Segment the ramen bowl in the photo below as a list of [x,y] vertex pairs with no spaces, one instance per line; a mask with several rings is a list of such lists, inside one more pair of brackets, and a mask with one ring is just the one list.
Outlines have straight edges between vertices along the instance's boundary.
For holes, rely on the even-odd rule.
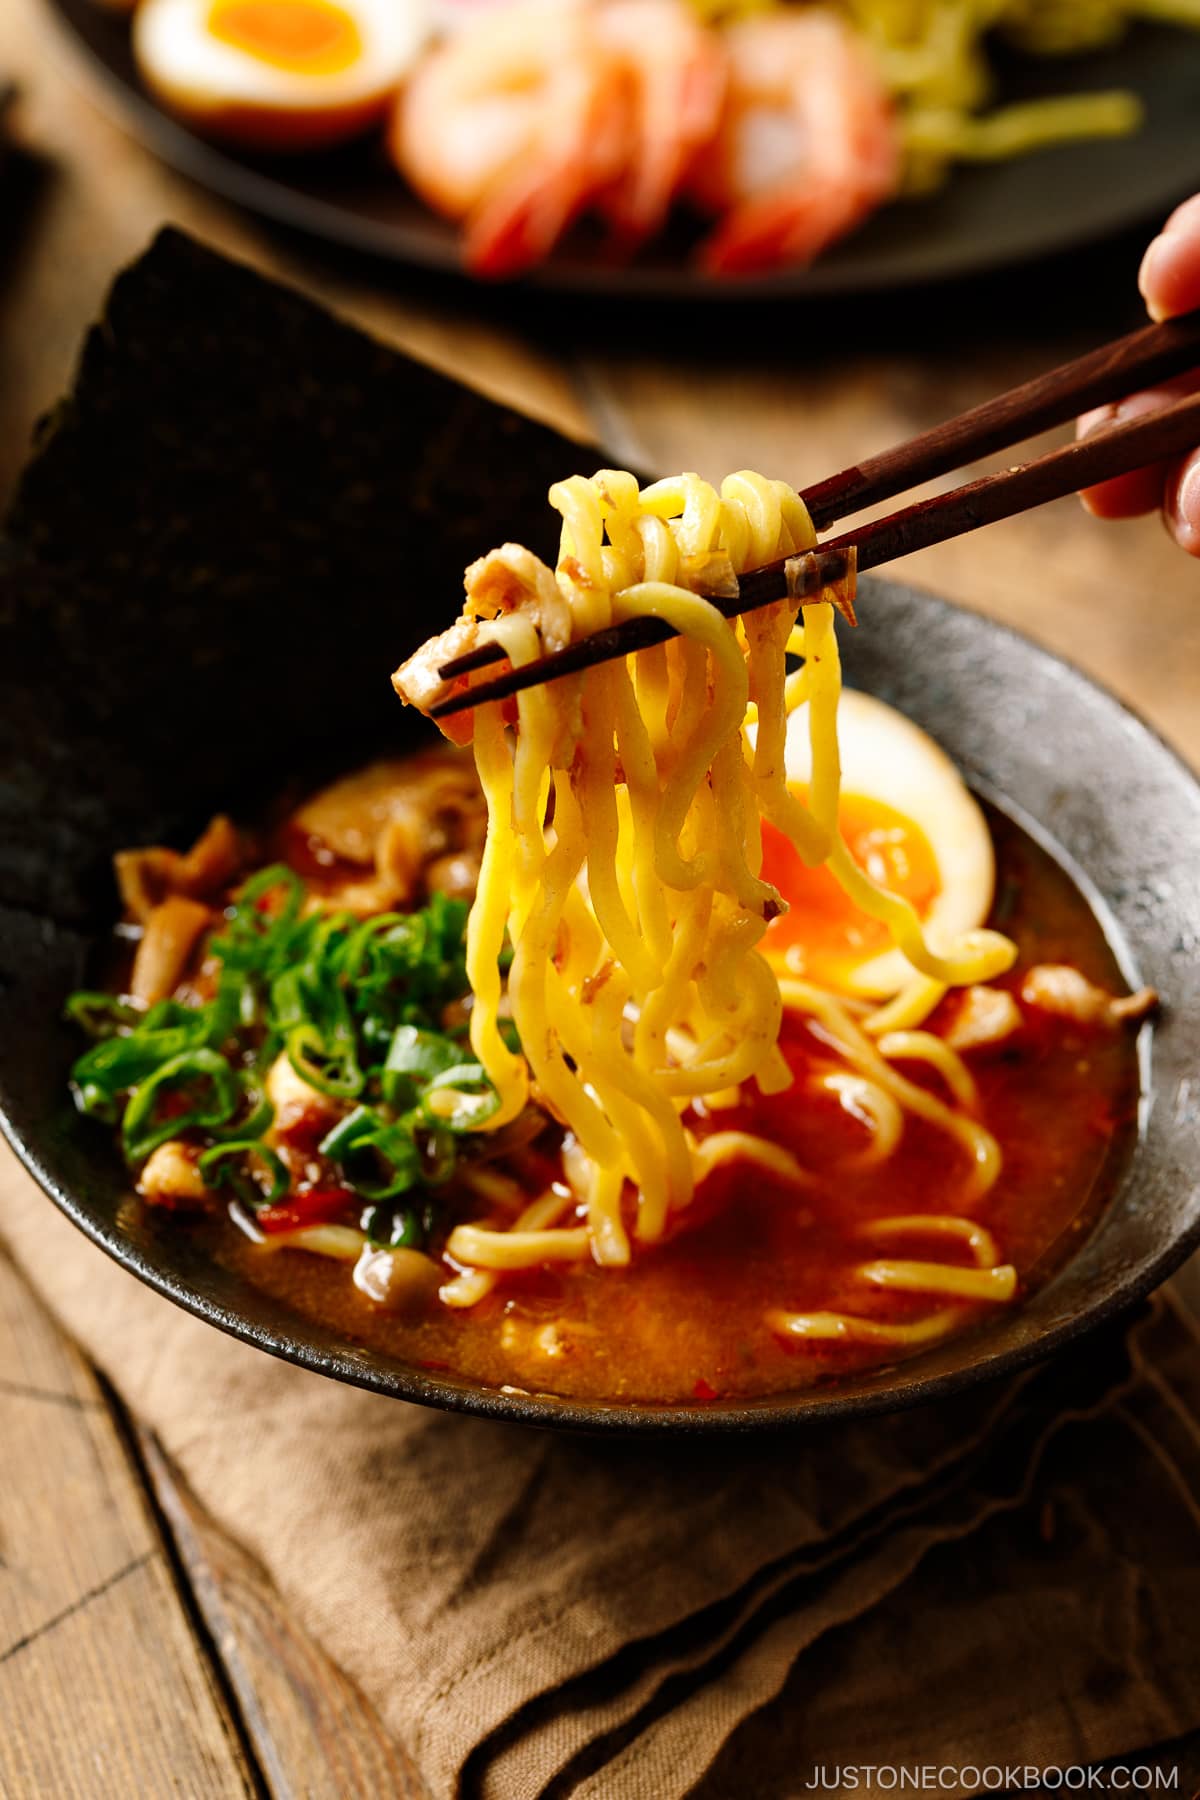
[[1200,785],[1153,732],[1080,673],[1004,628],[893,581],[862,582],[859,630],[842,636],[847,681],[905,712],[944,747],[976,790],[1053,853],[1093,908],[1130,984],[1158,990],[1163,1011],[1139,1036],[1142,1097],[1135,1138],[1099,1219],[1073,1253],[1019,1305],[906,1361],[757,1399],[635,1404],[488,1387],[386,1355],[264,1293],[162,1214],[135,1201],[115,1144],[72,1106],[67,1073],[80,1045],[62,1015],[67,994],[94,978],[95,960],[116,915],[107,858],[126,843],[184,842],[218,809],[247,818],[284,786],[331,778],[381,748],[395,754],[425,739],[430,729],[392,700],[386,674],[451,607],[463,565],[490,541],[536,533],[549,481],[601,457],[359,337],[301,301],[174,240],[161,247],[117,289],[104,333],[88,347],[77,394],[27,476],[12,516],[3,576],[16,683],[3,729],[8,773],[0,884],[0,1092],[7,1135],[46,1195],[96,1244],[157,1292],[236,1337],[312,1370],[402,1399],[541,1426],[686,1434],[777,1429],[919,1404],[1031,1364],[1134,1305],[1200,1244],[1200,1111],[1194,1071],[1200,984]]

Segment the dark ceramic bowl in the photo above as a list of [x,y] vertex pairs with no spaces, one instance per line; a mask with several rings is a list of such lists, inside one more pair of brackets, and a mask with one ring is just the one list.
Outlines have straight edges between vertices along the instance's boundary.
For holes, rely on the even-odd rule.
[[245,814],[291,775],[333,775],[385,741],[395,747],[425,729],[391,699],[386,672],[452,605],[454,571],[483,543],[541,522],[548,476],[594,466],[596,456],[339,327],[294,298],[173,239],[125,280],[85,359],[79,392],[22,488],[0,577],[13,689],[0,722],[6,769],[0,800],[0,1084],[6,1133],[45,1192],[90,1238],[151,1287],[224,1330],[311,1369],[404,1399],[518,1421],[592,1429],[710,1432],[781,1427],[923,1402],[1043,1358],[1147,1294],[1200,1242],[1200,785],[1147,728],[1075,670],[1001,627],[895,583],[864,581],[858,632],[844,634],[848,681],[894,703],[940,740],[971,781],[1055,850],[1092,901],[1133,983],[1152,983],[1165,1000],[1161,1023],[1143,1032],[1144,1102],[1136,1149],[1105,1214],[1077,1255],[1024,1305],[915,1359],[823,1388],[751,1402],[654,1407],[503,1393],[421,1371],[341,1339],[209,1261],[184,1232],[152,1226],[128,1201],[127,1177],[103,1129],[75,1115],[65,1081],[78,1044],[60,1017],[115,909],[106,856],[121,844],[187,836],[216,808]]

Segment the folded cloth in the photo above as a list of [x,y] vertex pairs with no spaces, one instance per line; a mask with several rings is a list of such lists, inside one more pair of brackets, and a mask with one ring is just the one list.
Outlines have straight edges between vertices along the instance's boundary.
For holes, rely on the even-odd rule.
[[433,1796],[577,1794],[595,1800],[795,1794],[814,1771],[874,1762],[1087,1762],[1200,1726],[1200,1508],[1200,1355],[1186,1309],[1162,1300],[1127,1333],[1107,1333],[1051,1366],[925,1409],[762,1441],[715,1445],[587,1440],[428,1412],[344,1387],[265,1357],[167,1305],[79,1238],[6,1155],[0,1170],[0,1229],[25,1272],[161,1444],[201,1503],[259,1559],[305,1628],[356,1681],[419,1763]]

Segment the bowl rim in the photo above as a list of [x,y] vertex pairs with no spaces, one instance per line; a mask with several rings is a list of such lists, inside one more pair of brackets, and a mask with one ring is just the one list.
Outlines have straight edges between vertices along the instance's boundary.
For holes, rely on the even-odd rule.
[[[1009,1377],[1048,1359],[1085,1334],[1134,1309],[1200,1246],[1200,1211],[1134,1272],[1122,1273],[1091,1305],[1053,1323],[1031,1340],[969,1359],[937,1374],[921,1374],[922,1355],[861,1373],[896,1377],[896,1384],[839,1392],[837,1377],[799,1390],[729,1400],[652,1402],[567,1397],[516,1388],[482,1386],[465,1378],[446,1379],[347,1341],[331,1350],[253,1320],[190,1287],[174,1270],[154,1266],[134,1241],[113,1230],[57,1178],[37,1147],[13,1123],[0,1079],[0,1130],[28,1174],[76,1227],[127,1272],[192,1315],[255,1348],[300,1367],[386,1397],[482,1418],[593,1434],[694,1436],[789,1432],[830,1422],[904,1410],[938,1401],[972,1386]],[[940,613],[967,619],[1103,700],[1144,735],[1200,800],[1200,774],[1143,714],[1073,662],[1013,626],[901,581],[868,577],[882,587],[914,595]],[[1138,1167],[1141,1133],[1106,1204],[1074,1255],[1094,1241]],[[1028,830],[1028,820],[1063,863],[1065,850],[1020,801],[1000,793],[1002,804]],[[987,1346],[985,1324],[944,1341]],[[1037,1293],[1051,1293],[1076,1257],[1070,1256]]]

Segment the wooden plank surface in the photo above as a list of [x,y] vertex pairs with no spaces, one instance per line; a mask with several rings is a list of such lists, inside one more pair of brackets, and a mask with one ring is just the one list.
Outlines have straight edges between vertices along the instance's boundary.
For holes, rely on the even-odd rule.
[[427,1789],[414,1762],[384,1730],[375,1711],[357,1689],[297,1627],[280,1604],[272,1584],[252,1557],[219,1530],[192,1496],[151,1436],[137,1433],[142,1459],[199,1609],[237,1701],[241,1720],[270,1794],[277,1800],[343,1800],[350,1796],[387,1796],[389,1800],[425,1800]]
[[197,1800],[229,1800],[262,1792],[214,1673],[190,1628],[163,1544],[100,1385],[5,1258],[0,1262],[0,1795],[55,1796],[55,1800],[128,1800],[128,1796],[184,1794]]
[[129,1800],[179,1794],[197,1800],[270,1794],[274,1800],[343,1800],[360,1794],[426,1800],[421,1775],[350,1680],[293,1624],[255,1561],[218,1531],[187,1491],[154,1441],[126,1420],[119,1406],[8,1261],[0,1254],[0,1794],[7,1800],[54,1795],[55,1800]]

